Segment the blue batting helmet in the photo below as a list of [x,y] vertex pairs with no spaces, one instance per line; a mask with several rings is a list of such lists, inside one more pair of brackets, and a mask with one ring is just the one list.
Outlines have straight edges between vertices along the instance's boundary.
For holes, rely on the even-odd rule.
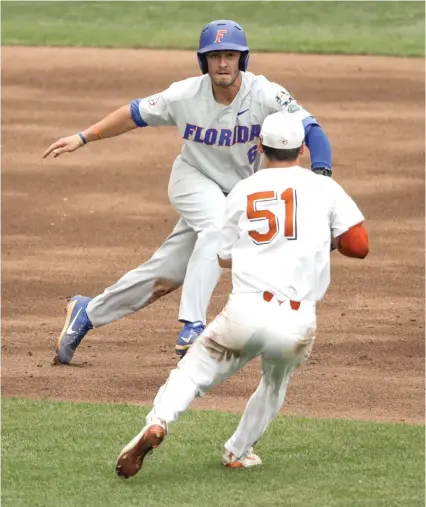
[[246,36],[241,26],[237,23],[231,20],[219,20],[211,22],[204,27],[200,35],[199,46],[197,54],[200,67],[203,74],[206,74],[208,71],[206,55],[208,52],[230,50],[241,52],[239,63],[239,69],[243,71],[247,70],[249,58],[249,48],[247,44]]

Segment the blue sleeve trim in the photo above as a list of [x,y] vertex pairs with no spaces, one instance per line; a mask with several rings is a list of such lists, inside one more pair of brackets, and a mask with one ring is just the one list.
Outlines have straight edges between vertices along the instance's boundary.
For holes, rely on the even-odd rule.
[[332,154],[330,141],[325,133],[319,125],[315,118],[309,117],[304,120],[303,122],[305,129],[305,142],[310,152],[311,162],[311,169],[322,168],[327,168],[331,170],[332,162]]
[[138,127],[145,127],[149,125],[142,119],[139,108],[140,99],[136,99],[131,102],[131,116],[133,120]]
[[303,120],[303,125],[305,129],[305,136],[310,129],[312,125],[319,125],[317,121],[313,116],[309,116]]

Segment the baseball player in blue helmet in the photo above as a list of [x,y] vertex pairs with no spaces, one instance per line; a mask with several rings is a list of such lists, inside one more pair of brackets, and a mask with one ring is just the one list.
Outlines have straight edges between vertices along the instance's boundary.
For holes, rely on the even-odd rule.
[[175,346],[177,354],[182,358],[206,326],[208,304],[221,274],[217,258],[222,222],[226,207],[226,197],[237,183],[261,169],[263,160],[258,148],[261,126],[266,117],[276,112],[301,118],[305,132],[305,143],[310,153],[312,170],[325,175],[331,175],[331,150],[329,140],[314,116],[303,108],[285,88],[261,75],[256,75],[248,71],[249,49],[245,33],[239,24],[230,20],[216,20],[206,25],[201,32],[197,55],[202,74],[173,83],[165,90],[141,99],[132,100],[85,130],[58,140],[45,151],[43,157],[73,152],[95,141],[121,135],[136,128],[173,126],[177,128],[183,141],[183,147],[173,163],[168,189],[169,199],[180,217],[174,229],[152,258],[124,275],[113,285],[94,297],[74,296],[68,303],[66,321],[56,343],[56,361],[65,364],[70,362],[81,341],[92,328],[98,328],[133,313],[182,286],[182,292],[178,319],[183,325]]

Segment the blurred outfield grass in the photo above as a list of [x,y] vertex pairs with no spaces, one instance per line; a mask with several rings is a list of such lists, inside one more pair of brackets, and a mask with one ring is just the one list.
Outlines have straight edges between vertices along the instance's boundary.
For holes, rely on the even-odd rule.
[[242,24],[248,35],[251,50],[263,51],[346,54],[374,54],[408,56],[423,56],[425,48],[424,38],[425,28],[425,4],[421,2],[321,1],[315,2],[298,1],[268,2],[206,2],[74,2],[2,1],[2,45],[102,46],[107,47],[131,47],[196,49],[201,28],[212,19],[234,19]]

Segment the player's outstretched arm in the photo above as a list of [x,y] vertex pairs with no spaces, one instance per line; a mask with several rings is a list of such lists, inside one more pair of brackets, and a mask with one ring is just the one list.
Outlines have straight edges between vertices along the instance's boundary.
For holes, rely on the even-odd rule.
[[55,143],[51,144],[47,150],[43,153],[43,158],[47,157],[53,152],[55,158],[66,152],[73,152],[90,142],[111,137],[118,136],[136,128],[137,126],[132,118],[131,109],[131,105],[127,104],[113,112],[99,122],[80,133],[59,139]]

